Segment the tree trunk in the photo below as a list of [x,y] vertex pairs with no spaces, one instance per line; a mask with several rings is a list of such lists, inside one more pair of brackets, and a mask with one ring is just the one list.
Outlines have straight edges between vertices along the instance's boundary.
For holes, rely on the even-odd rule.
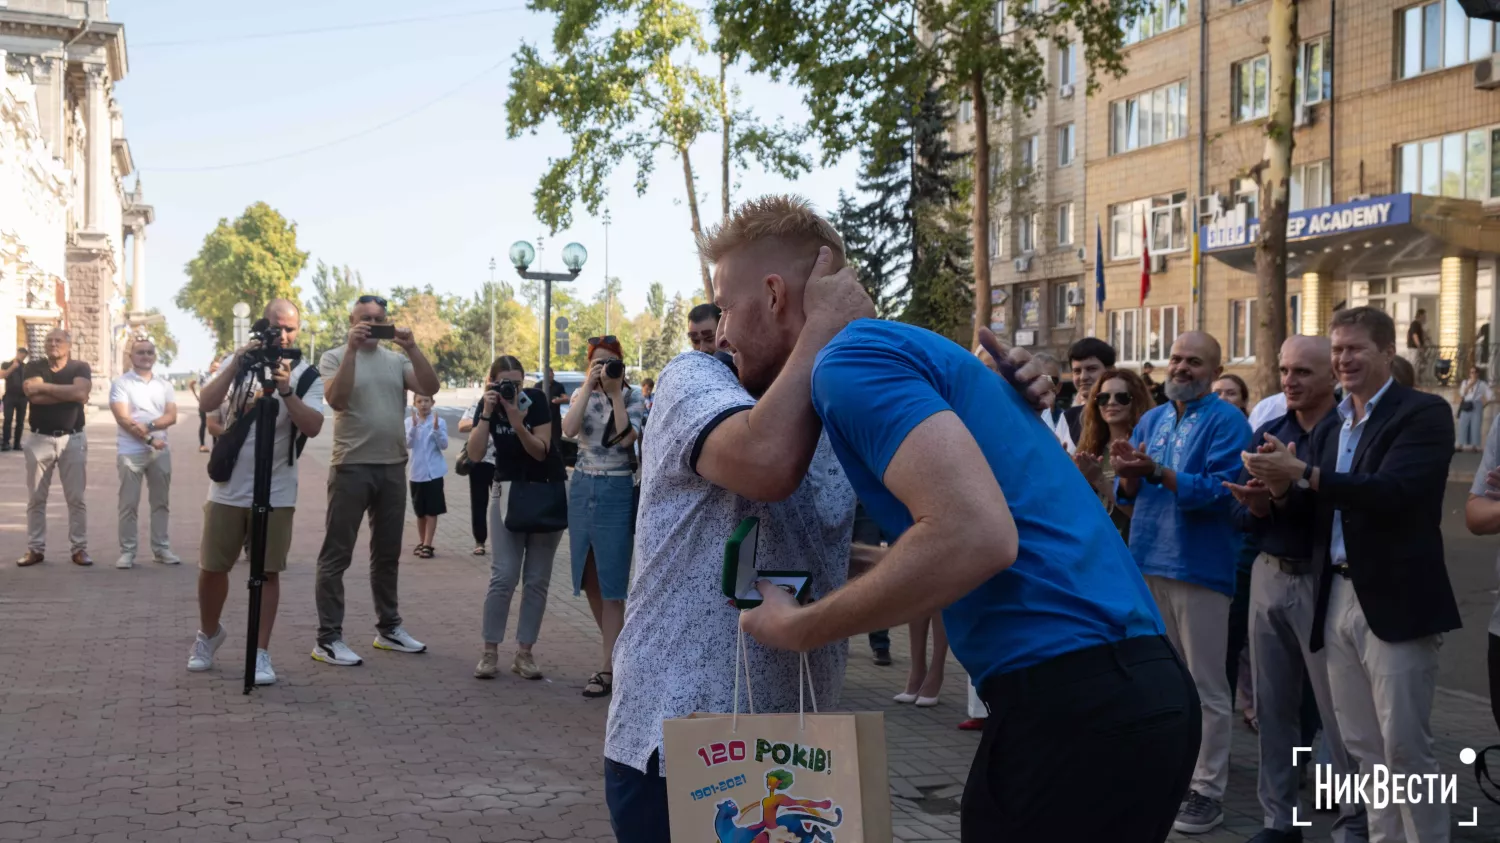
[[976,68],[969,82],[972,101],[975,132],[973,160],[973,234],[972,238],[975,316],[971,347],[978,347],[978,328],[989,326],[991,319],[991,274],[988,235],[990,224],[990,152],[988,111],[983,72]]
[[1287,224],[1289,209],[1289,181],[1294,143],[1294,93],[1298,8],[1297,0],[1272,0],[1269,9],[1270,112],[1265,127],[1266,140],[1264,158],[1256,167],[1261,212],[1260,234],[1256,249],[1259,329],[1254,350],[1257,359],[1253,385],[1259,396],[1264,397],[1280,391],[1278,354],[1287,334],[1286,314]]
[[[679,148],[679,153],[682,161],[688,200],[691,217],[691,226],[695,239],[695,244],[702,233],[702,230],[695,187],[695,181],[688,148],[684,146]],[[714,295],[709,270],[705,261],[700,257],[700,269],[705,292],[710,302],[714,300]]]
[[721,53],[719,57],[720,62],[719,85],[719,94],[720,114],[722,122],[722,219],[727,220],[730,214],[731,200],[731,134],[732,128],[726,80],[727,74],[727,65],[726,56]]

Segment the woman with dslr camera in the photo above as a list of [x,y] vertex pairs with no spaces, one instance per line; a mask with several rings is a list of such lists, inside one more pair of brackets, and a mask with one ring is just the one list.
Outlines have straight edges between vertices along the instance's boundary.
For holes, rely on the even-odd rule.
[[629,582],[633,537],[635,455],[633,446],[641,428],[645,399],[625,381],[622,347],[614,335],[588,338],[589,373],[584,385],[578,389],[562,422],[562,435],[579,440],[579,450],[570,490],[568,524],[575,595],[584,590],[601,633],[603,649],[602,667],[588,679],[582,695],[591,698],[607,696],[612,691],[612,652],[624,622],[624,603]]
[[488,448],[494,447],[494,476],[489,503],[492,572],[483,612],[484,651],[475,671],[476,678],[491,679],[498,674],[498,645],[503,641],[512,597],[518,583],[524,581],[520,615],[516,632],[517,650],[510,670],[526,679],[542,679],[532,653],[545,612],[554,559],[566,521],[565,468],[551,444],[551,406],[541,389],[522,389],[524,369],[517,357],[501,356],[491,365],[488,384],[466,444],[467,456],[476,463],[484,459]]

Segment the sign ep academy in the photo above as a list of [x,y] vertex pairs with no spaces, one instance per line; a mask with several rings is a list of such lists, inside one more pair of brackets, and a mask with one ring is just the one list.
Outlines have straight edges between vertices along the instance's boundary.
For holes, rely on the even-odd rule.
[[[1288,241],[1409,223],[1411,219],[1411,194],[1396,194],[1289,213],[1287,227]],[[1243,211],[1244,206],[1237,206],[1236,210],[1226,212],[1205,228],[1205,251],[1246,247],[1255,242],[1259,235],[1260,220],[1246,220]]]

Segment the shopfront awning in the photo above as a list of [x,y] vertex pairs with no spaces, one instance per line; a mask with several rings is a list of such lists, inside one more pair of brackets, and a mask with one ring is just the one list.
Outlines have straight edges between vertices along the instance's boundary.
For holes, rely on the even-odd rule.
[[[1442,257],[1473,257],[1500,252],[1500,217],[1486,216],[1481,202],[1410,194],[1395,194],[1291,213],[1288,218],[1288,275],[1327,271],[1333,277],[1430,272]],[[1246,220],[1231,211],[1201,230],[1203,253],[1237,269],[1254,272],[1259,220]]]

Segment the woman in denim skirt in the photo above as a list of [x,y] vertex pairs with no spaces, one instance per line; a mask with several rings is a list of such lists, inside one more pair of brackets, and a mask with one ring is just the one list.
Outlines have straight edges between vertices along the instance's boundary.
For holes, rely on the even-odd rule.
[[588,338],[589,375],[574,397],[562,422],[562,434],[580,443],[569,496],[569,530],[574,589],[585,593],[602,636],[602,666],[587,682],[582,695],[592,698],[607,696],[612,690],[612,652],[624,621],[624,603],[629,583],[633,540],[633,508],[636,464],[633,445],[639,436],[644,408],[643,395],[624,380],[623,349],[615,336]]

